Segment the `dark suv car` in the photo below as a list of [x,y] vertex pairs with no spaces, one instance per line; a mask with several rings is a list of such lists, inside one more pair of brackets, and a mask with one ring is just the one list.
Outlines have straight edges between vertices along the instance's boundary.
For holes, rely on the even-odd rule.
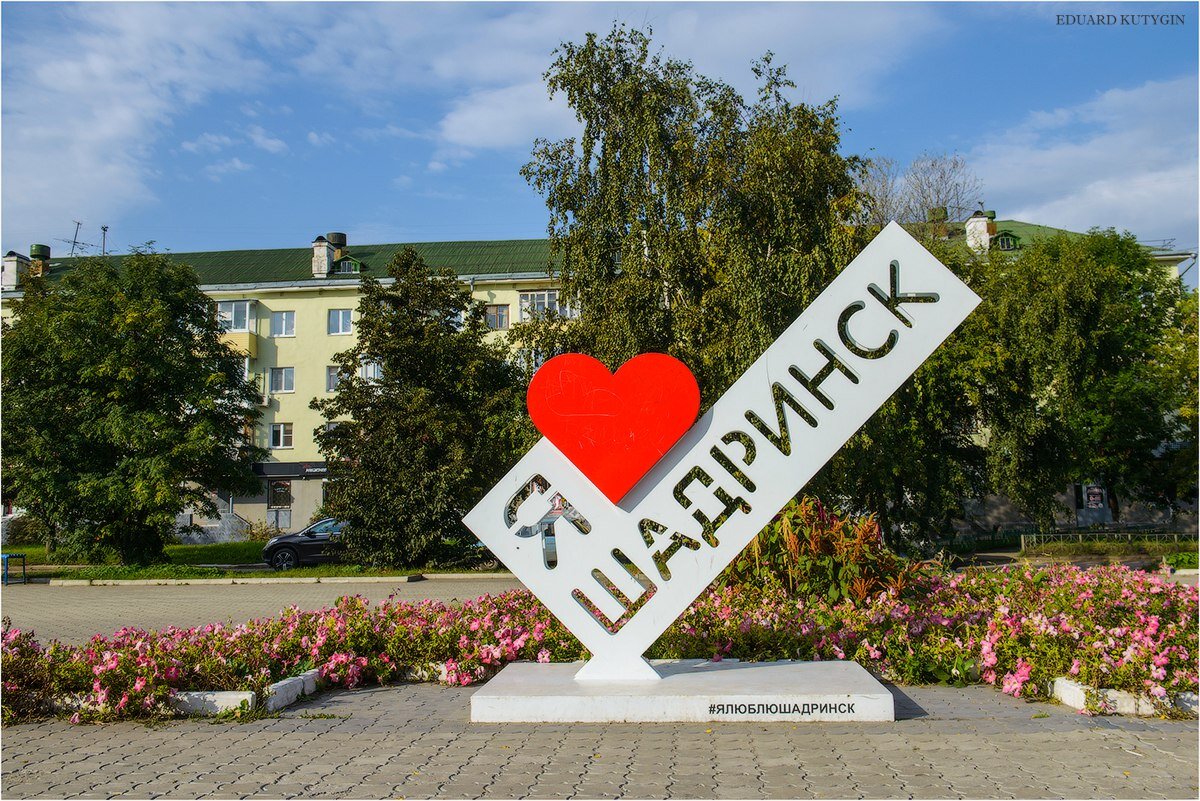
[[331,518],[327,518],[316,522],[296,533],[284,534],[270,539],[266,544],[263,551],[263,560],[276,570],[288,570],[304,564],[321,564],[333,561],[334,557],[328,546],[338,540],[347,523]]

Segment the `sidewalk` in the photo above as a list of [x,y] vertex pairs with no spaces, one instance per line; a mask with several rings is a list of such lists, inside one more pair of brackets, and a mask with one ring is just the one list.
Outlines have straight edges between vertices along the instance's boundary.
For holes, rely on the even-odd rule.
[[328,798],[779,798],[1194,798],[1197,794],[1197,722],[1085,717],[1061,706],[1016,700],[991,688],[896,687],[898,721],[890,724],[472,724],[467,721],[470,689],[411,684],[327,693],[285,711],[281,717],[242,724],[181,721],[153,727],[132,723],[74,727],[56,720],[5,729],[2,774],[5,797]]

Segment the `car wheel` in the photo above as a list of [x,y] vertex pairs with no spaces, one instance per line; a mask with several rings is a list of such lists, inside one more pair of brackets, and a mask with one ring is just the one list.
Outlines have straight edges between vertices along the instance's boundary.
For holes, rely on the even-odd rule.
[[271,560],[271,566],[278,571],[283,571],[295,568],[298,564],[298,554],[294,549],[287,547],[283,547],[276,551]]

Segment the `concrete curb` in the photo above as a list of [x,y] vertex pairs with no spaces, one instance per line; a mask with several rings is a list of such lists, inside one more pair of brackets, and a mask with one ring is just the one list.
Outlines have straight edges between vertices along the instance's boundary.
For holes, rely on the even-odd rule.
[[198,585],[300,584],[383,583],[410,583],[429,580],[440,581],[477,580],[490,578],[501,579],[512,579],[511,573],[486,573],[482,574],[415,574],[400,576],[341,576],[319,577],[278,577],[163,579],[137,579],[119,580],[97,579],[50,579],[49,586],[175,586]]
[[[1054,697],[1066,706],[1081,710],[1086,709],[1088,693],[1098,694],[1102,704],[1108,708],[1109,713],[1130,716],[1153,717],[1159,714],[1151,700],[1144,696],[1137,696],[1129,692],[1110,689],[1097,690],[1064,677],[1054,679],[1053,690]],[[1173,700],[1173,705],[1180,710],[1196,714],[1198,702],[1196,693],[1179,693]]]
[[269,687],[265,701],[265,709],[269,712],[274,712],[284,708],[296,702],[302,698],[316,693],[318,689],[319,669],[312,669],[297,676],[282,680],[273,684]]
[[168,701],[169,705],[174,711],[184,714],[202,714],[211,715],[244,708],[248,711],[256,706],[256,693],[249,691],[181,691],[173,694]]

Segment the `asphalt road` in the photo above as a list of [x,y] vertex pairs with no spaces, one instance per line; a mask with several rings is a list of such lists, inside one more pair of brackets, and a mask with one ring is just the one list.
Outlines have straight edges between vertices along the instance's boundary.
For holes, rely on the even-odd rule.
[[351,583],[291,583],[153,586],[60,586],[45,584],[11,585],[0,590],[0,611],[19,629],[33,629],[42,641],[53,639],[71,643],[83,643],[96,633],[108,634],[127,625],[154,630],[170,625],[185,627],[217,622],[241,623],[254,618],[271,617],[293,603],[303,609],[319,609],[330,605],[344,595],[361,595],[376,603],[392,595],[405,600],[435,599],[444,601],[471,599],[487,593],[499,593],[522,586],[513,576],[505,574],[458,579],[436,578],[410,583],[355,582]]

